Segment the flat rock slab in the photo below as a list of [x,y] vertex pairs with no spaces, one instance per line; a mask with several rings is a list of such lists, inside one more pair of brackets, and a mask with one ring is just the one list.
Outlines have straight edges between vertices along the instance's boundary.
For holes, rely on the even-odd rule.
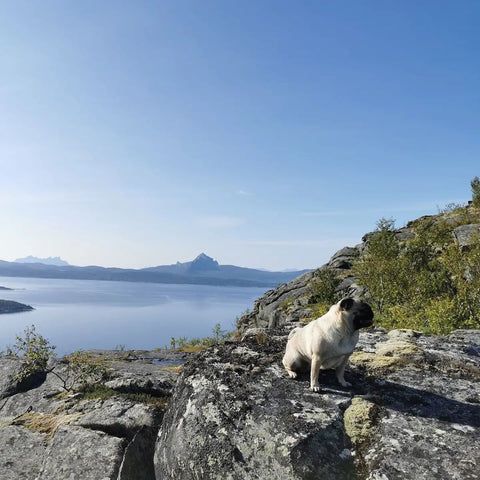
[[123,458],[123,454],[127,441],[121,438],[112,437],[102,432],[92,431],[78,427],[60,427],[46,450],[39,480],[112,480],[117,478]]
[[157,439],[155,459],[157,477],[178,480],[211,478],[236,480],[271,478],[290,480],[301,479],[441,479],[452,478],[461,480],[478,478],[480,442],[480,357],[476,353],[479,331],[456,331],[448,338],[433,337],[406,330],[387,333],[379,329],[363,334],[346,376],[354,386],[346,390],[338,386],[332,371],[321,372],[320,381],[323,389],[320,394],[310,393],[308,375],[291,381],[280,364],[286,341],[285,331],[269,331],[267,339],[260,343],[253,337],[239,344],[229,344],[209,349],[187,364],[177,386]]
[[159,434],[155,458],[157,478],[182,479],[260,479],[267,478],[288,479],[321,478],[328,479],[349,478],[354,472],[354,463],[343,428],[343,412],[350,399],[349,393],[334,389],[320,396],[309,391],[304,382],[294,382],[287,378],[279,364],[279,343],[261,344],[251,343],[231,344],[209,350],[187,364],[177,386],[170,406]]
[[[154,476],[153,460],[156,436],[163,417],[163,409],[178,376],[172,369],[148,362],[111,360],[107,362],[111,371],[111,388],[116,388],[117,392],[106,391],[110,397],[102,398],[102,389],[98,399],[82,399],[81,395],[67,395],[62,386],[62,382],[53,372],[21,385],[15,378],[22,369],[23,360],[13,357],[2,357],[0,361],[0,480],[75,480],[152,480]],[[64,374],[65,364],[59,362],[54,370],[61,376]]]
[[23,427],[11,426],[0,426],[0,480],[12,480],[16,479],[29,480],[34,480],[38,477],[47,446],[44,435],[29,430]]
[[109,363],[112,379],[105,383],[106,386],[123,393],[144,393],[157,396],[169,396],[176,382],[178,376],[169,365],[164,366],[145,361],[114,361]]

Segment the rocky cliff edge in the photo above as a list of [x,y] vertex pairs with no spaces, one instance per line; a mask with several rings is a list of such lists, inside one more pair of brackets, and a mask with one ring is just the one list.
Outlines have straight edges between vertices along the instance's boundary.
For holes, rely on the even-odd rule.
[[199,479],[328,479],[463,479],[477,479],[480,471],[478,452],[480,447],[480,331],[455,331],[447,338],[432,337],[409,330],[395,330],[388,333],[379,329],[363,333],[346,377],[354,386],[350,388],[339,387],[332,371],[321,372],[320,382],[324,389],[319,393],[311,393],[307,376],[298,380],[288,378],[281,364],[288,329],[276,329],[265,335],[258,331],[241,343],[232,343],[209,349],[187,364],[177,384],[158,436],[155,457],[156,478],[176,480]]

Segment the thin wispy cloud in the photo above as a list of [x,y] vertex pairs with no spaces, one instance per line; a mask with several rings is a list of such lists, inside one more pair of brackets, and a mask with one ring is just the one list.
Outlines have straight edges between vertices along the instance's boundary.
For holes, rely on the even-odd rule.
[[236,195],[241,196],[252,196],[253,194],[253,193],[243,190],[238,190],[236,193]]

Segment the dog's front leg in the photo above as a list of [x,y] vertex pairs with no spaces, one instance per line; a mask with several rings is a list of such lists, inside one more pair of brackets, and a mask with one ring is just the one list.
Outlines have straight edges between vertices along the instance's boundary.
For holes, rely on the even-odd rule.
[[345,381],[344,376],[345,369],[349,358],[349,355],[345,355],[340,365],[335,369],[337,379],[340,384],[344,387],[349,387],[353,386],[349,382]]
[[316,392],[320,391],[320,387],[318,379],[321,362],[321,359],[319,355],[313,355],[312,358],[311,362],[310,389],[315,392]]

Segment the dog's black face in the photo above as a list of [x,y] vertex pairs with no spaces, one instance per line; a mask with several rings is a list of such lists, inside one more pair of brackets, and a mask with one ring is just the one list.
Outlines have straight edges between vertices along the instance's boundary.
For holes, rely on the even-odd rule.
[[354,329],[357,330],[361,328],[365,328],[371,326],[373,323],[373,319],[374,315],[372,310],[370,306],[366,303],[361,301],[356,301],[351,298],[343,299],[339,307],[348,312],[350,321],[352,321]]

